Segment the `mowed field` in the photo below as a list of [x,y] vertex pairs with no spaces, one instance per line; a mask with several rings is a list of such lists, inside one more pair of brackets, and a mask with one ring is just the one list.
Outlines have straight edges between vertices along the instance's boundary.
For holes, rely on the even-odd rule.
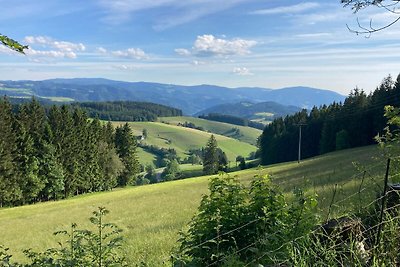
[[[187,157],[190,149],[198,149],[205,146],[212,133],[210,133],[194,129],[158,122],[129,122],[135,136],[136,135],[141,135],[143,130],[146,129],[148,133],[148,138],[142,142],[144,142],[150,145],[155,145],[159,147],[169,148],[173,148],[176,150],[179,157],[183,158]],[[257,147],[248,143],[231,138],[222,135],[214,134],[219,147],[226,153],[228,160],[234,162],[237,156],[240,155],[246,157],[252,152],[256,151]],[[139,157],[140,158],[149,160],[151,156],[144,153],[146,151],[139,152]],[[115,126],[122,124],[122,122],[114,122]],[[148,162],[141,161],[141,163],[147,164]]]
[[[76,222],[80,228],[89,228],[88,218],[93,210],[100,206],[104,206],[112,212],[105,219],[115,223],[124,230],[125,244],[124,249],[131,266],[141,261],[145,261],[151,266],[159,266],[166,265],[171,251],[177,244],[178,234],[187,224],[196,211],[202,195],[207,193],[208,176],[201,177],[163,183],[115,190],[111,192],[89,194],[61,201],[42,203],[20,207],[0,209],[0,244],[9,247],[17,260],[22,258],[22,250],[28,248],[39,250],[57,245],[57,238],[51,234],[55,231],[69,228],[71,223]],[[306,160],[300,164],[296,162],[284,163],[266,167],[245,170],[230,174],[239,176],[241,181],[247,184],[254,175],[270,174],[275,182],[281,185],[285,192],[289,193],[295,188],[303,188],[307,193],[317,194],[320,202],[321,214],[325,216],[327,208],[332,200],[333,188],[337,188],[335,203],[341,203],[332,207],[331,214],[340,214],[366,202],[375,195],[374,189],[383,183],[384,167],[382,160],[378,161],[372,158],[379,156],[379,150],[374,146],[341,151]],[[360,170],[354,167],[354,162],[358,162],[368,169],[368,175],[363,182]],[[365,189],[362,195],[363,201],[359,199],[360,195],[354,193],[359,190],[362,182]]]
[[[212,121],[199,118],[191,117],[181,116],[179,117],[160,117],[158,120],[161,122],[166,122],[175,125],[179,123],[184,124],[185,122],[192,123],[198,127],[202,127],[207,131],[221,135],[232,137],[241,141],[254,145],[256,145],[257,139],[262,133],[261,130],[249,127],[235,125],[227,123]],[[234,128],[239,129],[239,135],[232,135],[232,129],[236,129]]]

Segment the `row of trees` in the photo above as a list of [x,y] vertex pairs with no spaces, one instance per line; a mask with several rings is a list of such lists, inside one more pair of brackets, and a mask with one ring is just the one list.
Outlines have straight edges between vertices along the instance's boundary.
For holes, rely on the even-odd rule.
[[353,90],[343,103],[334,103],[328,106],[315,107],[309,112],[303,110],[293,115],[277,119],[267,126],[265,128],[259,139],[259,148],[262,164],[267,164],[295,160],[297,158],[299,131],[299,124],[305,124],[302,127],[302,157],[309,157],[336,150],[347,148],[369,145],[375,143],[374,137],[385,127],[387,121],[383,115],[385,105],[389,105],[400,106],[400,74],[395,82],[390,76],[384,79],[379,87],[368,95],[363,90],[357,89]]
[[97,117],[103,120],[120,121],[155,121],[159,117],[182,116],[182,111],[178,109],[158,104],[145,102],[121,101],[110,101],[108,102],[89,102],[77,103],[71,104],[75,107],[79,107],[83,109],[87,112],[89,116],[93,118]]
[[89,192],[109,190],[118,185],[122,186],[134,183],[136,175],[139,171],[139,164],[136,158],[136,141],[127,123],[114,130],[111,123],[104,125],[97,119],[89,120],[87,114],[80,109],[72,109],[68,106],[52,106],[48,112],[34,99],[30,102],[20,105],[16,113],[13,112],[10,102],[5,98],[0,100],[0,206],[10,206],[63,198],[73,195]]

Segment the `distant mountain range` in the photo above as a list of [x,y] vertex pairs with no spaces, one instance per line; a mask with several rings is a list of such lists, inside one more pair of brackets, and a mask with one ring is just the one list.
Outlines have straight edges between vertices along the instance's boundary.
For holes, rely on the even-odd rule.
[[40,81],[0,81],[0,95],[5,95],[17,97],[24,97],[35,96],[58,101],[110,101],[117,100],[146,101],[170,106],[181,109],[185,114],[192,115],[211,107],[222,104],[244,102],[249,102],[256,103],[268,101],[273,101],[283,105],[288,105],[297,106],[303,108],[310,108],[315,105],[329,104],[335,101],[339,102],[344,100],[344,96],[332,91],[306,87],[292,87],[280,89],[252,88],[243,87],[239,88],[229,88],[211,85],[184,86],[178,85],[143,82],[126,82],[95,78],[77,78],[75,79],[55,79]]

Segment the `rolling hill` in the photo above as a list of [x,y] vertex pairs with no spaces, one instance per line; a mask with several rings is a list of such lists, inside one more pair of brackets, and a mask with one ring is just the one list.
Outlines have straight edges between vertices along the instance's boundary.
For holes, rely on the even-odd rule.
[[212,107],[201,111],[195,114],[195,116],[206,115],[211,113],[215,113],[232,116],[244,118],[251,120],[255,120],[266,119],[270,121],[274,119],[279,117],[283,117],[287,115],[293,114],[301,110],[301,108],[294,106],[287,106],[276,103],[276,102],[269,101],[267,102],[254,103],[250,102],[242,102],[230,104],[223,104]]
[[[226,123],[207,120],[199,118],[190,117],[182,116],[177,117],[160,117],[157,121],[168,123],[174,125],[183,125],[186,123],[192,123],[197,127],[201,127],[206,131],[217,134],[222,135],[236,139],[240,141],[248,143],[252,145],[257,145],[257,138],[261,135],[262,131],[254,128],[235,125],[230,124]],[[238,129],[239,131],[235,130]]]
[[[143,142],[149,145],[153,145],[164,148],[172,148],[176,150],[178,156],[183,159],[187,157],[190,149],[198,149],[205,146],[212,133],[194,129],[158,122],[130,122],[129,124],[133,131],[134,135],[141,135],[144,129],[146,129],[148,133],[148,137]],[[255,152],[257,150],[256,146],[228,137],[222,135],[214,134],[218,143],[218,146],[226,153],[228,160],[234,162],[237,156],[240,155],[247,157],[251,152]],[[142,157],[148,160],[152,157],[139,151],[139,160]],[[120,125],[122,122],[114,122],[114,125]],[[149,163],[147,162],[142,162],[143,163]]]
[[[16,259],[22,259],[22,249],[29,248],[40,250],[57,245],[56,238],[51,234],[55,231],[70,228],[70,223],[76,222],[79,228],[88,228],[89,224],[87,219],[98,206],[104,206],[112,212],[106,217],[107,221],[114,222],[124,230],[125,244],[124,249],[131,266],[142,261],[146,262],[148,266],[168,266],[171,251],[177,244],[178,234],[187,224],[196,211],[202,195],[207,193],[208,176],[203,177],[122,189],[118,189],[112,192],[88,194],[61,201],[40,203],[21,207],[0,209],[0,220],[1,244],[7,246]],[[260,169],[251,169],[231,174],[238,175],[241,181],[247,182],[255,175],[271,174],[274,181],[282,186],[284,192],[290,192],[295,188],[302,187],[307,193],[317,193],[322,215],[326,213],[336,187],[335,202],[341,204],[332,206],[331,214],[340,214],[365,202],[369,203],[368,195],[372,199],[376,194],[371,188],[375,189],[378,183],[383,179],[384,165],[376,162],[371,158],[379,154],[375,146],[340,151],[309,159],[299,164],[293,162],[274,165]],[[353,165],[354,160],[368,167],[368,174],[365,181],[360,173]],[[363,189],[367,197],[360,202],[360,195],[354,194]]]
[[221,104],[243,102],[241,101],[258,102],[273,101],[285,105],[292,105],[304,108],[310,108],[315,105],[317,106],[335,101],[339,102],[344,100],[344,96],[334,92],[327,90],[305,87],[293,87],[273,90],[265,88],[229,88],[211,85],[182,86],[182,85],[165,84],[142,82],[126,82],[103,79],[84,79],[56,79],[40,81],[0,81],[0,94],[5,95],[19,97],[29,97],[33,95],[48,99],[59,99],[72,100],[81,102],[92,101],[106,101],[125,100],[151,102],[171,106],[180,109],[186,114],[194,114],[202,110]]

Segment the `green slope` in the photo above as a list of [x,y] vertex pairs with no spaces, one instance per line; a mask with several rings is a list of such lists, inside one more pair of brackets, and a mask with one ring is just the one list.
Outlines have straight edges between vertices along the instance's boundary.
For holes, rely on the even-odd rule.
[[[208,177],[201,177],[158,184],[116,190],[112,192],[91,194],[62,201],[42,203],[21,207],[0,209],[0,230],[1,236],[0,243],[10,247],[12,252],[17,258],[21,258],[21,253],[16,253],[24,248],[42,249],[48,247],[57,245],[52,232],[62,229],[68,229],[71,222],[77,222],[79,227],[85,228],[89,225],[87,219],[92,211],[99,206],[106,206],[111,212],[107,219],[117,224],[123,228],[126,242],[125,249],[132,267],[134,262],[145,261],[150,266],[164,266],[163,261],[167,267],[171,249],[175,246],[179,231],[185,226],[196,211],[202,195],[207,192]],[[256,174],[271,173],[277,183],[281,184],[287,193],[295,187],[303,187],[306,191],[318,193],[321,206],[326,209],[331,200],[334,186],[338,184],[335,202],[344,201],[339,205],[333,205],[332,213],[342,212],[360,202],[358,194],[352,194],[360,189],[361,177],[358,171],[353,165],[353,161],[358,161],[370,169],[363,183],[372,198],[375,193],[371,188],[372,177],[379,185],[383,179],[384,168],[383,164],[376,164],[372,157],[378,155],[377,149],[373,147],[365,147],[332,153],[304,161],[300,165],[295,162],[280,164],[260,169],[251,169],[235,173],[242,181],[247,182]],[[362,205],[367,203],[363,198]]]
[[[186,122],[190,122],[196,125],[196,126],[204,128],[207,131],[218,134],[234,138],[247,143],[254,145],[256,145],[257,139],[261,134],[262,132],[261,130],[249,127],[240,126],[231,124],[207,120],[199,118],[182,116],[180,117],[160,117],[158,121],[166,122],[175,125],[179,123],[182,124]],[[240,131],[239,135],[234,135],[232,129],[236,128]]]
[[[183,158],[187,157],[189,149],[198,149],[205,146],[211,135],[211,133],[164,123],[156,122],[131,122],[129,123],[135,135],[141,135],[144,128],[147,129],[148,137],[144,142],[148,144],[166,148],[174,148],[177,152],[179,157]],[[215,135],[216,139],[220,148],[227,154],[228,160],[235,161],[237,155],[247,156],[258,149],[254,146],[249,144],[235,139],[220,135]],[[114,122],[114,125],[119,125],[119,122]]]

